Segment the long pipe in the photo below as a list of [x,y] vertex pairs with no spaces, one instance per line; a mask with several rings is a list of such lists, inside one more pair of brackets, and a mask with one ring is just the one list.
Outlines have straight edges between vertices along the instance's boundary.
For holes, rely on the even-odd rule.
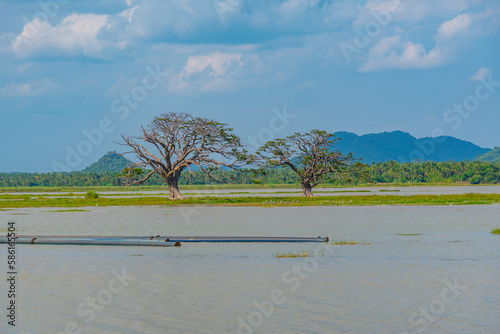
[[[105,240],[103,239],[112,240],[121,240],[125,239],[130,240],[148,240],[152,241],[175,242],[177,241],[182,242],[329,242],[329,237],[322,238],[322,237],[313,238],[309,237],[266,237],[244,236],[166,236],[154,235],[152,236],[19,236],[19,238],[36,238],[40,239],[44,238],[48,238],[56,240],[59,239],[84,239]],[[0,243],[2,243],[1,238],[0,239]]]
[[[37,237],[20,237],[15,240],[15,244],[28,244],[61,245],[106,245],[129,246],[157,246],[164,247],[181,246],[180,241],[167,242],[163,240],[151,240],[133,239],[111,238],[89,238],[73,237],[69,238]],[[9,242],[9,238],[0,238],[0,244],[5,244]]]

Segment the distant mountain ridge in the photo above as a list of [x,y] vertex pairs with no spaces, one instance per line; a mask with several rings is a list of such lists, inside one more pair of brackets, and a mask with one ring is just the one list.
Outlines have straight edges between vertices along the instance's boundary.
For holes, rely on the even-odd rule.
[[134,164],[133,162],[119,154],[114,151],[110,151],[103,156],[96,162],[95,162],[89,166],[82,170],[82,172],[91,173],[99,173],[108,172],[119,173],[125,168],[127,168]]
[[373,134],[359,135],[349,132],[341,131],[333,134],[342,140],[336,142],[336,149],[345,154],[352,152],[355,158],[361,158],[363,163],[384,162],[393,160],[402,163],[416,161],[434,161],[438,162],[474,160],[477,157],[491,151],[491,149],[481,147],[470,142],[462,140],[449,136],[417,138],[407,133],[401,131],[385,132]]
[[[336,141],[336,149],[345,154],[352,152],[354,157],[364,163],[395,161],[402,163],[416,161],[434,161],[439,162],[454,161],[477,160],[495,162],[500,160],[500,147],[493,149],[483,148],[472,143],[449,136],[442,136],[433,138],[429,137],[417,139],[409,134],[401,131],[385,132],[373,134],[359,135],[349,132],[341,131],[333,134],[342,140]],[[93,164],[81,171],[98,173],[107,172],[120,173],[123,169],[134,165],[132,161],[114,151],[110,151]],[[192,168],[193,172],[198,168]]]
[[487,162],[491,162],[495,163],[500,162],[500,147],[495,147],[494,149],[488,152],[477,157],[476,158],[475,160],[483,161]]

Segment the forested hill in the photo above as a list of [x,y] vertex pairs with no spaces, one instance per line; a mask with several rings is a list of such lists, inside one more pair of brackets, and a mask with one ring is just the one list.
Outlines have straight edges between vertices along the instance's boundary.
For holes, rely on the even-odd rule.
[[476,160],[490,162],[497,163],[495,162],[500,162],[500,147],[495,147],[494,149],[488,152],[477,157]]
[[360,136],[349,132],[338,132],[334,133],[337,138],[342,138],[336,144],[336,149],[345,154],[352,152],[355,158],[362,158],[363,163],[394,161],[402,163],[416,161],[414,160],[443,162],[450,161],[461,161],[472,160],[481,155],[487,153],[490,149],[480,147],[472,143],[448,136],[444,136],[432,138],[429,137],[417,139],[409,134],[401,131],[394,131],[375,134],[368,134]]
[[119,154],[114,151],[110,151],[99,159],[98,161],[92,164],[86,168],[82,170],[82,172],[89,173],[102,173],[106,172],[117,173],[121,172],[125,168],[130,167],[133,163],[133,162]]

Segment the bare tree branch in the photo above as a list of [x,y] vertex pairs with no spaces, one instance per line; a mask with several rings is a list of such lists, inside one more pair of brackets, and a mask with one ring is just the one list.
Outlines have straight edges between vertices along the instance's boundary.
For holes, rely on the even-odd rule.
[[283,139],[278,139],[269,141],[256,152],[256,158],[261,168],[265,168],[290,167],[301,179],[301,185],[303,189],[303,196],[312,197],[312,188],[319,184],[325,175],[334,173],[340,175],[361,171],[362,164],[357,160],[353,158],[352,154],[344,155],[334,150],[334,145],[340,138],[335,138],[333,134],[318,130],[313,130],[305,134],[296,133]]
[[[205,173],[207,177],[217,182],[223,181],[212,175],[213,170],[220,170],[225,167],[233,169],[248,164],[249,158],[239,139],[226,124],[203,118],[195,117],[185,113],[168,113],[157,116],[149,126],[140,128],[141,135],[137,137],[122,135],[122,140],[119,144],[131,147],[132,151],[140,161],[130,168],[124,171],[123,175],[128,184],[140,184],[144,182],[154,173],[158,173],[167,183],[169,187],[171,199],[179,199],[183,198],[178,189],[178,181],[181,174],[186,168],[191,173],[191,166],[196,166]],[[144,177],[140,178],[142,168],[149,167],[153,169]],[[148,144],[141,144],[140,141]]]

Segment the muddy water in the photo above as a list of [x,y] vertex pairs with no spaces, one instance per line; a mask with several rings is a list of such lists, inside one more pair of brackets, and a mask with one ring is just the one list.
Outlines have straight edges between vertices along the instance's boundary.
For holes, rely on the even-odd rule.
[[[16,328],[9,328],[4,314],[0,323],[0,333],[27,333],[407,333],[497,333],[500,327],[498,312],[500,305],[500,236],[489,233],[492,227],[500,227],[500,205],[482,206],[380,207],[309,207],[265,208],[243,207],[99,207],[85,208],[88,212],[49,212],[48,208],[1,211],[1,230],[5,231],[8,220],[15,220],[18,233],[48,235],[244,235],[267,236],[329,236],[331,240],[352,240],[370,244],[336,246],[329,244],[185,243],[179,248],[18,245],[18,263]],[[0,285],[0,307],[5,310],[8,305],[6,280],[2,279]],[[281,252],[309,252],[309,258],[275,258]],[[1,245],[0,256],[7,257],[6,245]],[[7,268],[5,264],[0,266],[6,277]]]

